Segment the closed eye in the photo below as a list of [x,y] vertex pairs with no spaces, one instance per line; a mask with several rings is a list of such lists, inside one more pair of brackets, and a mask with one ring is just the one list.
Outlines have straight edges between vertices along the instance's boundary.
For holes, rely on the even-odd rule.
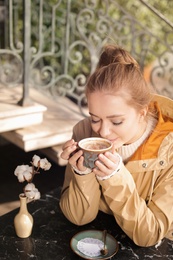
[[122,124],[122,120],[121,122],[113,122],[113,125],[121,125]]
[[101,121],[99,120],[95,120],[91,119],[91,123],[95,124],[99,122]]

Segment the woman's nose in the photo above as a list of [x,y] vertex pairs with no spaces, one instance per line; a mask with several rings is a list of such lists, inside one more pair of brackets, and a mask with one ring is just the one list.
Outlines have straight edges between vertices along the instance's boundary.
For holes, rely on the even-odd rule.
[[99,135],[104,138],[105,138],[109,137],[110,133],[110,129],[108,125],[107,124],[103,124],[102,122],[100,129],[99,130]]

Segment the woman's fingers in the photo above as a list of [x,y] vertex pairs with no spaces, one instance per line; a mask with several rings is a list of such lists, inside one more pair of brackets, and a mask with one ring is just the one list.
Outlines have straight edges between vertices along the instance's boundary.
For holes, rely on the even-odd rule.
[[68,141],[63,145],[62,150],[63,150],[60,156],[61,156],[62,159],[67,160],[69,159],[71,153],[75,151],[77,148],[77,141],[76,143],[73,139]]
[[98,158],[106,167],[107,168],[112,170],[116,170],[115,169],[117,166],[119,162],[119,156],[117,154],[113,154],[109,152],[104,153],[106,154],[100,154]]
[[69,147],[78,143],[73,140],[75,139],[71,139],[69,140],[63,144],[62,149],[63,150],[64,150]]
[[69,162],[70,164],[76,167],[79,159],[82,155],[83,154],[82,150],[79,150],[76,152],[71,156],[70,155]]
[[61,156],[62,159],[67,160],[68,160],[69,164],[77,168],[81,171],[87,170],[85,169],[87,168],[83,165],[84,159],[83,155],[82,157],[83,151],[78,149],[77,141],[76,143],[74,140],[75,139],[72,139],[68,141],[63,145],[62,150],[63,150],[60,156]]
[[95,174],[102,177],[105,176],[109,175],[114,171],[116,170],[119,164],[119,156],[117,156],[115,152],[115,154],[109,153],[111,152],[107,152],[104,154],[100,154],[97,161],[96,160],[95,165],[98,167],[94,168],[94,170]]

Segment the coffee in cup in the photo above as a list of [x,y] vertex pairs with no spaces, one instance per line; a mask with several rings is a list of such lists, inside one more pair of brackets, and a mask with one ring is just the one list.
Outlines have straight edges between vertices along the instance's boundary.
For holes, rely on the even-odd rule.
[[81,150],[83,150],[84,161],[84,165],[87,167],[92,169],[93,168],[97,166],[95,166],[95,162],[98,158],[98,155],[107,151],[111,151],[112,149],[113,144],[107,139],[96,137],[89,137],[91,138],[86,138],[79,141],[78,145]]

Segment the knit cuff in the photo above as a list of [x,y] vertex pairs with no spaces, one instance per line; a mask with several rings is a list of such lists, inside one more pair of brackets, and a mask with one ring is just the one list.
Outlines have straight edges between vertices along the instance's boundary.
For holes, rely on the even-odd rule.
[[79,171],[76,167],[72,166],[71,166],[75,173],[81,175],[85,175],[90,173],[93,171],[89,168],[85,168],[87,169],[84,171]]

